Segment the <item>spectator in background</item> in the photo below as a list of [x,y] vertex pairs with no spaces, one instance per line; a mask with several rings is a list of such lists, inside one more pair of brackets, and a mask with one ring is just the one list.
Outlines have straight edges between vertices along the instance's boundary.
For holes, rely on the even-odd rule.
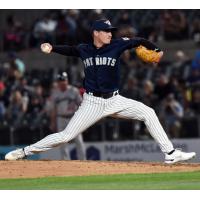
[[116,36],[117,37],[127,37],[132,38],[137,35],[137,31],[136,27],[133,26],[133,22],[131,16],[130,17],[130,12],[126,11],[123,10],[120,14],[118,20],[117,18],[116,24],[118,24],[119,28],[117,31]]
[[55,34],[56,32],[56,42],[57,44],[61,44],[67,40],[67,34],[69,30],[69,24],[67,24],[65,17],[65,12],[63,11],[59,14],[56,28]]
[[190,69],[190,62],[189,58],[184,51],[180,50],[177,50],[174,54],[173,58],[173,62],[166,66],[166,70],[165,75],[168,77],[175,76],[182,79],[186,79],[186,77],[188,77]]
[[128,98],[129,98],[139,101],[141,100],[141,91],[138,86],[138,80],[135,78],[129,78],[127,81],[127,83],[122,91],[122,95]]
[[[141,102],[148,106],[149,106],[155,109],[156,112],[158,110],[157,106],[159,102],[158,103],[157,97],[154,93],[154,87],[153,83],[149,80],[145,80],[143,84],[143,87],[141,91]],[[148,131],[144,123],[142,122],[135,122],[135,127],[134,127],[137,134],[137,137],[140,139],[150,139],[150,135],[149,137]],[[140,91],[139,87],[138,88]]]
[[188,56],[186,54],[183,50],[177,50],[175,53],[174,57],[173,68],[181,68],[185,63],[186,62],[189,60]]
[[5,85],[3,81],[1,79],[0,82],[0,91],[1,93],[0,94],[2,95],[5,89]]
[[128,78],[129,79],[128,77],[130,77],[130,78],[135,76],[137,68],[141,66],[140,65],[137,59],[134,59],[136,55],[135,56],[135,52],[126,51],[121,55],[120,62],[123,67],[121,69],[121,84],[123,88],[127,82]]
[[150,107],[153,107],[156,111],[156,109],[158,102],[157,97],[154,93],[154,87],[153,83],[149,80],[145,80],[143,85],[142,96],[142,102],[146,105]]
[[56,28],[56,43],[58,44],[65,43],[72,44],[76,43],[77,27],[77,20],[79,16],[79,10],[76,10],[73,9],[69,10],[62,10],[60,14],[59,13],[58,22]]
[[37,84],[33,86],[33,91],[30,98],[30,102],[28,106],[28,113],[35,117],[43,110],[44,102],[45,104],[43,94],[43,87],[39,84],[41,83],[37,83]]
[[5,31],[4,29],[3,38],[3,47],[5,51],[9,51],[12,50],[17,51],[21,50],[25,48],[25,40],[26,34],[24,29],[24,25],[19,21],[17,21],[13,15],[9,15],[7,18],[6,23],[7,25]]
[[25,72],[25,64],[23,60],[19,58],[15,52],[9,52],[8,54],[9,62],[11,66],[15,66],[16,70],[15,75],[16,73],[16,76],[20,78],[23,77],[23,76]]
[[179,79],[177,79],[179,78],[175,76],[171,76],[169,80],[172,90],[171,90],[176,100],[179,101],[183,106],[184,102],[184,94],[182,92],[182,87]]
[[144,37],[153,42],[157,42],[157,40],[161,40],[162,39],[159,35],[160,31],[160,20],[158,16],[159,11],[157,10],[156,10],[152,12],[152,10],[147,10],[146,13],[146,15],[141,19],[139,29],[139,33],[140,37]]
[[120,16],[117,22],[116,23],[117,25],[118,23],[120,28],[119,28],[116,34],[117,37],[127,37],[132,38],[136,36],[137,35],[137,31],[135,27],[132,25],[132,21],[130,16],[128,12],[126,11],[124,11]]
[[191,72],[191,74],[186,81],[187,81],[187,85],[191,87],[199,86],[200,84],[200,69],[193,69]]
[[[49,107],[50,111],[49,110],[50,116],[50,126],[53,131],[61,131],[66,125],[74,114],[80,104],[82,100],[82,98],[79,92],[78,88],[75,87],[69,84],[68,77],[66,72],[63,72],[56,75],[56,83],[58,84],[54,84],[52,89],[51,100]],[[82,136],[82,134],[79,134],[78,136],[74,138],[73,143],[74,141],[76,145],[77,155],[77,159],[80,160],[86,160],[86,155],[85,148]],[[70,155],[69,150],[66,143],[60,147],[60,148],[62,159],[68,160],[70,159]]]
[[192,61],[192,70],[196,70],[194,69],[200,70],[200,48],[198,51],[197,49],[195,56]]
[[120,28],[123,28],[123,26],[131,26],[132,24],[132,20],[130,16],[130,12],[129,12],[125,10],[124,9],[120,15],[119,19],[118,19],[117,23]]
[[[132,52],[128,51],[125,51],[122,55],[120,61],[120,63],[121,61],[123,65],[126,65],[124,66],[129,68],[129,70],[128,70],[129,72],[130,68],[134,67],[138,67],[138,63],[136,58],[135,60],[136,57],[135,52],[131,51]],[[128,74],[130,72],[126,73]]]
[[[189,112],[191,107],[193,108],[196,107],[198,112],[198,103],[195,102],[198,102],[198,97],[200,85],[200,50],[198,50],[193,60],[192,61],[191,70],[190,68],[190,73],[189,77],[185,80],[187,86],[186,93],[186,98],[188,104],[189,102]],[[195,113],[197,112],[192,112]]]
[[137,35],[137,32],[135,28],[130,26],[131,25],[127,25],[122,28],[124,29],[119,29],[116,34],[117,34],[117,37],[127,37],[132,38]]
[[16,65],[14,64],[16,63],[11,62],[4,64],[6,65],[6,69],[5,78],[4,76],[5,81],[6,89],[4,93],[4,99],[6,107],[8,107],[10,100],[10,96],[13,94],[11,93],[17,89],[18,82],[21,77],[21,75],[18,70]]
[[[186,79],[187,91],[186,90],[187,99],[189,103],[193,100],[194,97],[198,99],[198,90],[200,86],[200,50],[197,50],[197,51],[193,60],[192,61],[191,69],[190,70],[190,74],[188,78]],[[194,91],[194,95],[193,93]],[[195,104],[196,106],[196,103]]]
[[69,44],[74,44],[76,43],[77,27],[77,21],[79,14],[80,11],[76,9],[71,9],[70,11],[69,9],[65,18],[66,22],[67,23],[69,28],[68,32],[66,36],[67,37],[67,41],[64,41]]
[[162,74],[161,74],[157,80],[156,83],[155,89],[154,91],[157,96],[158,96],[158,100],[161,101],[165,99],[170,93],[173,93],[174,89],[172,85],[169,81],[168,77],[166,75]]
[[195,43],[199,45],[200,43],[200,18],[199,17],[195,18],[192,22],[191,31],[191,36]]
[[17,87],[17,88],[22,94],[24,96],[30,97],[31,93],[33,89],[31,85],[30,87],[28,84],[27,78],[25,77],[21,77],[19,80]]
[[4,94],[5,86],[3,82],[4,81],[0,81],[0,120],[1,122],[4,118],[4,116],[6,112],[6,108],[4,102],[3,96]]
[[188,26],[186,18],[184,14],[181,10],[163,10],[163,11],[161,15],[161,24],[164,36],[164,39],[168,41],[181,40],[188,38]]
[[196,88],[198,89],[194,89],[194,91],[192,93],[192,97],[191,101],[189,105],[190,110],[192,111],[193,115],[200,115],[200,88]]
[[182,105],[176,100],[173,94],[169,94],[165,100],[164,101],[162,105],[162,111],[161,111],[163,115],[164,122],[166,127],[166,129],[172,138],[179,138],[181,135],[180,131],[181,129],[181,119],[183,118],[184,114],[184,109]]
[[28,102],[27,98],[22,96],[21,92],[17,90],[11,93],[9,107],[8,105],[7,114],[6,112],[7,119],[12,126],[17,127],[20,125],[21,121],[24,116],[25,113],[27,112]]
[[45,41],[52,42],[54,41],[54,35],[57,24],[57,22],[50,13],[46,14],[45,14],[42,19],[39,19],[35,24],[33,28],[33,32],[31,41],[33,41],[35,42],[31,45],[36,46],[37,46],[43,42]]
[[43,88],[40,83],[36,83],[33,87],[32,93],[31,93],[29,102],[28,107],[27,114],[27,118],[30,124],[30,128],[33,130],[37,130],[42,124],[43,117],[45,114],[44,110],[45,100],[43,93]]

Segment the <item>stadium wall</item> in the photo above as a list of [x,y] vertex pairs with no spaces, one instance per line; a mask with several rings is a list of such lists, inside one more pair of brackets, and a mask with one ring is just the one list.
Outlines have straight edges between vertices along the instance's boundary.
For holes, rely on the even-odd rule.
[[[160,150],[159,146],[152,140],[146,141],[134,141],[112,142],[96,142],[88,143],[90,142],[85,143],[87,155],[87,160],[97,160],[120,161],[134,161],[157,162],[163,162],[164,157]],[[200,149],[199,147],[200,139],[194,139],[176,139],[172,140],[173,144],[174,144],[175,148],[181,148],[182,150],[187,152],[194,151],[200,156]],[[61,153],[59,148],[56,148],[28,158],[31,159],[56,160],[61,160]],[[16,146],[0,146],[0,158],[4,160],[4,155],[9,151],[16,148]],[[76,159],[76,152],[74,144],[68,144],[66,148],[69,148],[71,159]],[[191,161],[194,162],[198,162],[198,158],[196,158]]]

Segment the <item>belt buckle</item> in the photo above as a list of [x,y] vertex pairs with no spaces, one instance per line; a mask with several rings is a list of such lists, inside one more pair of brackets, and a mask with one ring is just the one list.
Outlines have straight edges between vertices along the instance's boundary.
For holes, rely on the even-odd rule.
[[88,92],[88,95],[93,96],[95,96],[93,92]]
[[113,96],[116,96],[118,94],[118,90],[113,92]]

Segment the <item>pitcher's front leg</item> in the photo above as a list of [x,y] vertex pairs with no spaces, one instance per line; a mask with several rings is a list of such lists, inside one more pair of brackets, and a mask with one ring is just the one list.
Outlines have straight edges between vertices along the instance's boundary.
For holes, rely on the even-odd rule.
[[136,119],[144,122],[147,128],[151,135],[159,145],[161,149],[162,152],[166,153],[170,152],[174,149],[172,144],[164,130],[154,110],[140,102],[130,99],[128,99],[124,97],[125,98],[121,98],[121,104],[123,105],[127,105],[124,107],[126,108],[121,111],[115,114],[116,117],[118,117],[130,119]]

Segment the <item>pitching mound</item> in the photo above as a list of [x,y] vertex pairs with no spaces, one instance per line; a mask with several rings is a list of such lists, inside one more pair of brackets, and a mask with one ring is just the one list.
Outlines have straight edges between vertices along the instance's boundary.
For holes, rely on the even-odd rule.
[[139,173],[151,173],[172,172],[196,171],[200,171],[200,164],[194,164],[188,163],[172,165],[167,165],[159,163],[135,162],[97,161],[33,161],[26,160],[22,161],[0,161],[0,178],[31,178],[53,176],[80,176],[95,175],[116,174]]

